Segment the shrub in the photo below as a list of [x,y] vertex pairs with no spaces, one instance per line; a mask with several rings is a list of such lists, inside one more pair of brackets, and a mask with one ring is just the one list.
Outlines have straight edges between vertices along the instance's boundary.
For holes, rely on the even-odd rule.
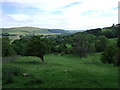
[[99,36],[95,43],[95,48],[97,52],[101,52],[105,50],[106,46],[107,46],[108,40],[105,36]]
[[116,57],[113,63],[114,65],[119,66],[120,66],[120,48],[117,48],[117,51],[115,57]]
[[110,64],[115,62],[116,60],[117,47],[110,44],[109,44],[105,50],[102,54],[101,61],[104,63],[109,63]]

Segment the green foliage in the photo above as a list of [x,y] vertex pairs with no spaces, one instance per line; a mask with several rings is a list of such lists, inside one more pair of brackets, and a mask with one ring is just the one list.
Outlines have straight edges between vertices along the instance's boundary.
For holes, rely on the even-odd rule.
[[114,32],[112,28],[112,30],[110,29],[106,30],[103,30],[102,35],[106,36],[108,38],[115,38],[116,36],[115,37],[115,32]]
[[119,39],[115,38],[112,38],[108,39],[109,43],[113,45],[117,46],[117,40]]
[[114,39],[109,39],[109,43],[106,48],[104,52],[102,54],[102,58],[101,59],[103,63],[115,64],[113,65],[118,66],[120,66],[120,49],[117,45],[117,43],[118,39],[116,38],[112,38]]
[[101,52],[104,51],[108,43],[108,39],[104,36],[98,36],[100,37],[96,37],[98,38],[95,42],[95,47],[97,52]]
[[26,46],[27,48],[28,39],[26,38],[20,38],[19,40],[15,40],[12,44],[15,51],[16,51],[17,55],[24,55],[25,54]]
[[8,37],[3,37],[2,40],[2,55],[3,57],[7,56],[11,56],[16,54],[15,49],[14,51],[12,44],[11,46],[10,41]]
[[102,58],[101,59],[103,63],[110,63],[108,64],[115,63],[113,62],[117,59],[116,58],[117,47],[116,47],[113,45],[109,44],[105,50],[102,54]]
[[117,45],[120,49],[120,34],[118,37]]
[[119,36],[120,34],[120,24],[118,24],[116,28],[115,26],[116,35]]
[[[52,44],[50,45],[51,47],[51,52],[54,53],[62,53],[63,52],[67,54],[70,53],[71,45],[72,41],[73,41],[71,36],[67,35],[63,36],[52,37],[48,39],[50,40]],[[71,40],[70,41],[70,39],[71,39]]]
[[40,57],[44,62],[43,57],[46,53],[50,52],[50,49],[48,41],[46,38],[42,38],[42,36],[38,36],[40,35],[36,36],[33,36],[29,39],[26,49],[25,55],[32,56],[36,56]]
[[80,56],[81,57],[83,57],[90,53],[91,53],[95,51],[94,42],[95,38],[94,35],[90,34],[85,34],[87,33],[83,34],[76,35],[73,43],[73,47],[74,53]]
[[118,46],[117,51],[115,55],[115,59],[116,58],[113,63],[114,65],[119,66],[120,66],[120,48]]
[[96,28],[98,29],[93,29],[85,31],[88,32],[86,33],[92,34],[96,36],[100,36],[102,33],[102,32],[101,28]]
[[100,29],[102,28],[92,29],[85,31],[86,32],[90,34],[92,34],[96,36],[104,35],[105,36],[108,38],[116,38],[118,34],[119,36],[120,32],[120,25],[119,24],[115,25],[110,26],[112,27],[107,27]]

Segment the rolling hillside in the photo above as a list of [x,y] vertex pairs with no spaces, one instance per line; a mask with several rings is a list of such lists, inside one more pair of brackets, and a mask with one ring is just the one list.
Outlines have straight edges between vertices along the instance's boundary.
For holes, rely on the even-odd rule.
[[43,34],[47,35],[50,35],[63,34],[75,33],[76,31],[65,30],[61,29],[49,29],[45,28],[31,27],[16,27],[14,28],[2,28],[3,35],[4,34],[6,33],[11,34],[23,35],[36,34],[40,34],[45,35]]
[[18,39],[19,39],[19,36],[22,35],[43,35],[47,36],[48,34],[48,36],[57,35],[68,34],[72,32],[70,32],[65,30],[59,29],[50,29],[44,28],[30,27],[15,27],[13,28],[0,28],[2,29],[2,33],[1,36],[7,36],[11,39],[13,40]]
[[19,35],[23,35],[34,34],[32,33],[37,34],[49,34],[53,32],[51,32],[47,29],[43,28],[29,27],[18,27],[16,28],[5,28],[3,29],[3,33],[15,34]]

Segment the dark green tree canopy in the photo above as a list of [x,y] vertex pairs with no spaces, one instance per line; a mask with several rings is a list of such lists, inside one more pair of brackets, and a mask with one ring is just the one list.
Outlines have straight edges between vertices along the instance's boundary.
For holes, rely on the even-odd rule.
[[98,39],[95,41],[95,48],[97,52],[101,52],[104,51],[108,43],[108,39],[104,36],[102,35],[96,38]]
[[25,50],[27,46],[28,39],[26,38],[20,38],[19,40],[15,40],[12,44],[15,51],[16,51],[17,55],[24,55],[25,54]]
[[14,51],[12,44],[11,46],[10,41],[8,37],[3,37],[2,40],[2,55],[3,57],[15,55],[16,54],[15,49]]
[[84,34],[80,34],[76,36],[75,35],[73,46],[74,53],[80,56],[80,57],[84,57],[85,56],[89,53],[91,53],[95,51],[94,44],[95,36],[91,34],[83,33]]
[[48,53],[50,49],[49,46],[49,42],[46,38],[42,38],[44,37],[37,35],[39,36],[33,36],[29,39],[26,50],[25,55],[30,56],[36,56],[41,58],[44,63],[44,61],[43,56],[47,53]]

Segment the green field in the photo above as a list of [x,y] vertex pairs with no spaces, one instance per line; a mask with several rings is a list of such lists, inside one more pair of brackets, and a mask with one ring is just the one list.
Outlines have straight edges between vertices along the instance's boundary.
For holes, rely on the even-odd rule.
[[[61,56],[59,55],[46,55],[45,58],[45,63],[42,63],[40,59],[36,57],[21,57],[17,58],[17,60],[11,63],[7,64],[3,64],[3,67],[6,67],[13,66],[17,68],[21,68],[21,73],[13,78],[13,82],[3,85],[3,88],[118,88],[118,67],[114,67],[116,66],[101,63],[100,58],[100,53],[96,53],[98,54],[93,54],[84,58],[80,59],[78,56],[68,55]],[[27,77],[22,75],[23,73],[27,73],[28,75]]]

